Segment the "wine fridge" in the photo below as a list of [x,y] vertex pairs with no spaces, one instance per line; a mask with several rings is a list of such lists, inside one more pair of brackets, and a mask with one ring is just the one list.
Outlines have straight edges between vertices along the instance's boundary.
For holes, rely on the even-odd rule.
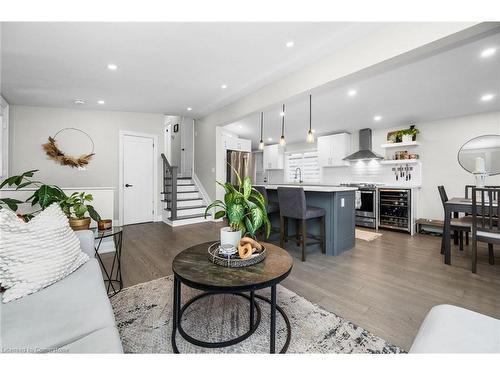
[[378,217],[379,223],[378,227],[405,231],[411,233],[411,189],[379,189],[379,202],[378,207],[379,213]]

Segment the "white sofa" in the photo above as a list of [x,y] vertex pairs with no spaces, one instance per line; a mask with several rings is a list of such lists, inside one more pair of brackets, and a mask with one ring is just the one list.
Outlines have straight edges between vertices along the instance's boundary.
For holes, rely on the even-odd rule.
[[0,302],[0,344],[2,352],[26,353],[37,352],[88,353],[122,353],[123,349],[116,325],[112,308],[106,292],[100,267],[94,256],[94,239],[92,231],[78,231],[77,234],[80,240],[82,250],[89,255],[91,259],[67,277],[40,291],[17,300],[4,304]]
[[455,306],[443,304],[433,307],[427,315],[419,330],[410,350],[410,353],[500,353],[500,320],[469,310]]

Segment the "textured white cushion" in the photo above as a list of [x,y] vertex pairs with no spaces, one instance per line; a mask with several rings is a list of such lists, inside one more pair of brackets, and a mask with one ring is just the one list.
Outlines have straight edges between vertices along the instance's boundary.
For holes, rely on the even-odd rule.
[[27,223],[22,222],[12,211],[5,209],[0,209],[0,283],[6,290],[2,297],[4,303],[14,300],[35,292],[60,280],[70,274],[87,261],[89,257],[80,250],[80,243],[76,235],[70,227],[67,219],[58,204],[53,204]]

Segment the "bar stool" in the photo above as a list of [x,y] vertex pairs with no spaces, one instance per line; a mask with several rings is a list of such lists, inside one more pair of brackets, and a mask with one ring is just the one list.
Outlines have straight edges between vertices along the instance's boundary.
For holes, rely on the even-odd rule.
[[[301,188],[289,187],[280,187],[278,189],[278,197],[280,212],[280,246],[283,247],[286,240],[293,238],[302,246],[302,261],[306,261],[306,246],[312,244],[321,243],[321,253],[326,253],[325,230],[325,219],[326,211],[322,208],[315,207],[306,205],[305,191]],[[306,222],[311,219],[320,219],[320,237],[307,233],[307,226]],[[288,218],[297,219],[296,233],[292,236],[288,236]],[[307,243],[307,238],[314,240],[311,242]]]
[[254,186],[255,190],[257,190],[263,197],[266,203],[266,212],[269,214],[278,213],[279,211],[279,206],[277,202],[270,202],[268,199],[267,189],[263,186]]

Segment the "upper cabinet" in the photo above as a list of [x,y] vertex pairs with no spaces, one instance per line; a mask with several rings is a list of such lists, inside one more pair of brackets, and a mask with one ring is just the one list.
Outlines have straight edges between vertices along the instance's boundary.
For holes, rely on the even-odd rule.
[[251,140],[240,138],[235,137],[228,135],[223,134],[222,137],[223,145],[224,149],[229,150],[241,151],[246,152],[251,152]]
[[284,152],[283,148],[278,143],[273,145],[269,145],[264,147],[263,154],[263,166],[265,170],[278,169],[284,169]]
[[351,153],[351,135],[348,133],[340,133],[326,136],[318,137],[317,143],[318,153],[318,160],[320,167],[330,167],[347,166],[351,164],[347,161],[342,160]]

